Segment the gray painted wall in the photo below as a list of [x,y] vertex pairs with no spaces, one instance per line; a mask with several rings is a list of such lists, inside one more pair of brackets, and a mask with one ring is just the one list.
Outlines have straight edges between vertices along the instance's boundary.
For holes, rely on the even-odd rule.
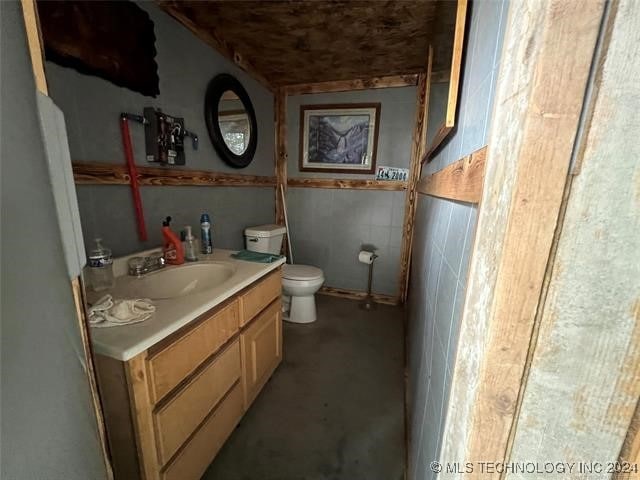
[[[287,198],[295,263],[312,264],[324,269],[327,286],[366,291],[368,267],[358,262],[357,255],[362,244],[373,244],[377,246],[380,257],[375,263],[373,288],[374,292],[392,295],[397,294],[405,192],[338,190],[306,188],[289,188]],[[362,175],[307,172],[300,172],[298,167],[299,143],[300,105],[312,104],[381,102],[381,112],[376,165],[409,168],[412,136],[415,121],[416,87],[404,87],[351,92],[305,95],[288,97],[287,118],[288,140],[288,177],[372,178],[376,175]]]
[[[429,468],[429,462],[438,459],[443,432],[456,350],[467,276],[467,271],[477,218],[477,206],[420,195],[417,210],[409,296],[409,399],[410,419],[409,480],[430,479],[436,477]],[[487,144],[496,81],[498,73],[502,38],[508,7],[508,0],[477,0],[471,4],[469,36],[464,62],[456,130],[434,159],[423,170],[423,175],[431,174]],[[432,94],[441,97],[447,93],[437,89]],[[440,103],[443,98],[435,98],[436,103]]]
[[[273,98],[271,93],[196,37],[179,23],[150,3],[139,3],[149,14],[155,25],[158,72],[160,80],[160,95],[154,99],[114,85],[107,81],[47,62],[46,67],[51,96],[65,113],[71,153],[73,161],[119,163],[125,163],[119,126],[119,112],[141,113],[144,106],[158,107],[171,114],[184,117],[187,129],[195,131],[200,137],[199,151],[194,151],[187,145],[185,168],[260,175],[274,175],[274,143]],[[92,186],[78,186],[78,191],[85,243],[91,246],[93,237],[100,236],[117,256],[157,246],[160,241],[161,219],[168,215],[174,217],[176,231],[186,224],[196,227],[201,213],[206,210],[214,217],[214,244],[220,247],[238,249],[243,247],[242,229],[247,225],[274,222],[275,199],[273,189],[255,188],[236,189],[213,187],[143,187],[142,194],[150,241],[140,242],[137,237],[133,205],[128,187]],[[217,155],[209,139],[204,120],[204,96],[209,81],[218,73],[229,73],[237,77],[249,92],[258,120],[258,143],[255,159],[247,168],[238,170],[226,165]],[[156,166],[145,161],[144,134],[142,125],[130,124],[136,164]]]
[[69,279],[67,274],[47,166],[37,117],[35,88],[19,2],[0,2],[1,36],[1,93],[2,131],[0,157],[2,161],[1,200],[2,204],[1,267],[1,418],[0,441],[1,448],[0,477],[6,480],[97,480],[106,478],[83,360],[83,353]]

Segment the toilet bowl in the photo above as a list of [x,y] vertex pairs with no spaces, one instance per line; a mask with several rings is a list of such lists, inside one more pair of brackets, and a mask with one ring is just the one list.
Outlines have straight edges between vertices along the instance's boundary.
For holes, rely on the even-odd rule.
[[[316,313],[315,294],[320,288],[325,280],[322,270],[313,266],[293,264],[284,264],[283,269],[282,280],[283,294],[282,298],[283,304],[283,320],[295,323],[310,323],[315,321],[317,317]],[[281,249],[285,228],[277,225],[262,225],[245,229],[245,244],[247,250],[264,253],[279,254]]]
[[316,313],[315,294],[320,288],[324,282],[324,276],[322,270],[316,267],[304,265],[290,264],[283,265],[283,277],[282,281],[283,291],[284,320],[295,323],[310,323],[315,321],[317,317]]

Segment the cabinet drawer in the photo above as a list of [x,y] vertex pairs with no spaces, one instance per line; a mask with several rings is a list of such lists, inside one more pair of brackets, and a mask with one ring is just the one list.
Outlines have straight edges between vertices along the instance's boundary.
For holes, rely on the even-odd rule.
[[205,422],[170,465],[161,474],[162,480],[199,480],[203,474],[237,424],[243,412],[242,397],[242,389],[238,382],[213,413]]
[[279,298],[260,314],[241,335],[241,349],[243,360],[243,372],[242,377],[244,394],[245,410],[250,405],[269,378],[282,359],[282,335],[281,302]]
[[240,304],[240,327],[246,324],[275,299],[281,295],[281,286],[282,282],[280,268],[278,270],[270,274],[256,285],[240,296],[239,300]]
[[185,441],[191,435],[240,377],[241,369],[239,340],[236,340],[211,362],[180,391],[170,401],[154,414],[154,419],[157,435],[158,451],[161,464],[165,464]]
[[175,387],[237,332],[239,328],[239,321],[238,302],[234,301],[218,311],[169,345],[158,353],[149,358],[148,363],[152,404],[156,403]]

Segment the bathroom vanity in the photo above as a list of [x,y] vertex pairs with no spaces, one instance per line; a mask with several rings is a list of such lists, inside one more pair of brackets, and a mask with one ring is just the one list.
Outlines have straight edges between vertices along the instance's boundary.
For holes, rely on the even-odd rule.
[[[114,471],[117,480],[195,480],[199,479],[282,359],[281,274],[280,267],[284,260],[270,264],[235,261],[228,256],[231,252],[217,250],[200,265],[220,265],[231,270],[212,287],[154,301],[157,309],[152,320],[133,325],[91,330],[98,377]],[[185,274],[179,267],[167,267],[167,281]]]

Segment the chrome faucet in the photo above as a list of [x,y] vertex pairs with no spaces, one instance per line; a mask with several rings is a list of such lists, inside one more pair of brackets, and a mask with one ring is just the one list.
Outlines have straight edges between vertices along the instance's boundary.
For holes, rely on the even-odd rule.
[[145,274],[161,269],[166,266],[166,261],[163,252],[154,252],[148,256],[142,257],[133,257],[128,262],[128,274],[131,276],[135,276],[139,277]]

